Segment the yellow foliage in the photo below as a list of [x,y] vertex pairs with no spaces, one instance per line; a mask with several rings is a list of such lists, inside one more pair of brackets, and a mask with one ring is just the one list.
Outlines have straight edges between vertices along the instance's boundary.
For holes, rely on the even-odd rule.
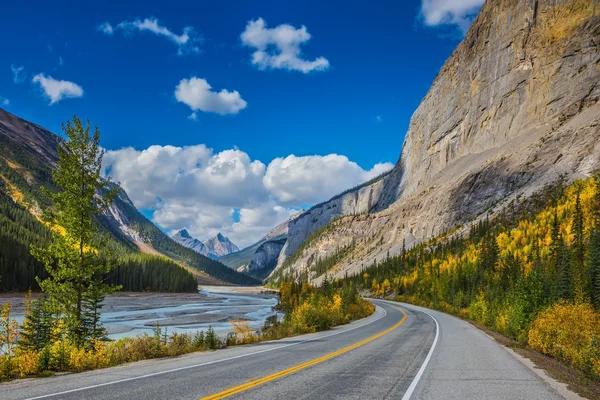
[[533,323],[529,332],[528,342],[531,347],[553,357],[567,361],[572,365],[600,378],[600,314],[594,311],[590,304],[576,304],[560,303],[552,306],[540,314]]
[[15,361],[15,363],[18,367],[20,377],[23,377],[35,375],[39,372],[39,365],[40,355],[38,352],[29,350],[18,355]]
[[243,344],[249,344],[258,341],[258,337],[254,334],[252,330],[248,325],[248,320],[239,318],[241,319],[234,319],[229,321],[232,326],[232,330],[236,337],[236,343]]

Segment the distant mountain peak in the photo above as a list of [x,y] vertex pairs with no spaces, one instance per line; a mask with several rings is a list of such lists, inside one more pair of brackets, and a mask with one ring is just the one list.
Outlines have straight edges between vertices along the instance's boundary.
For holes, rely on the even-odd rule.
[[187,229],[183,228],[185,229],[183,229],[176,233],[176,235],[180,235],[178,236],[189,239],[192,238],[192,237],[187,230]]
[[216,236],[203,242],[211,256],[216,258],[221,257],[234,252],[239,251],[239,248],[228,238],[223,235],[219,232]]

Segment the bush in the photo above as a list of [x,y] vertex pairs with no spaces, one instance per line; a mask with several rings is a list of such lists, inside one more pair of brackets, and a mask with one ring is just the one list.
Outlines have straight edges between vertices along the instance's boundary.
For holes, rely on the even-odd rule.
[[533,348],[553,357],[563,360],[580,369],[594,377],[600,378],[600,314],[594,311],[590,304],[579,304],[559,303],[550,307],[540,314],[532,324],[529,334],[529,345]]

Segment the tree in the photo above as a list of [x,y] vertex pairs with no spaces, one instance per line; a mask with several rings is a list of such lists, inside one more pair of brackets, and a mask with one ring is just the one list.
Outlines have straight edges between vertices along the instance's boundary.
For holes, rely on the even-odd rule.
[[575,303],[581,303],[584,301],[585,293],[584,270],[585,256],[586,251],[585,247],[584,230],[584,218],[580,196],[581,192],[580,188],[577,192],[576,197],[575,210],[573,218],[573,230],[574,234],[573,243],[573,279],[575,294]]
[[52,243],[45,247],[31,246],[32,255],[44,265],[49,277],[43,280],[38,279],[41,289],[50,296],[50,300],[59,307],[59,311],[64,315],[69,336],[77,345],[82,345],[90,339],[85,323],[84,314],[85,300],[92,290],[98,290],[101,298],[116,288],[103,283],[103,276],[113,268],[113,264],[100,256],[94,245],[94,239],[98,245],[99,231],[96,218],[107,210],[117,193],[118,187],[111,188],[111,182],[102,178],[100,173],[103,155],[103,151],[100,147],[100,132],[96,126],[92,134],[89,120],[86,126],[76,117],[62,126],[65,138],[58,146],[59,157],[57,167],[52,174],[53,180],[58,189],[57,192],[47,192],[54,204],[54,209],[48,210],[43,214],[43,220],[52,228]]
[[26,308],[25,317],[21,327],[19,339],[19,346],[25,349],[39,351],[45,347],[50,341],[52,325],[52,317],[51,308],[47,298],[43,297],[37,300],[31,300],[31,292],[29,292],[26,302]]
[[592,203],[592,229],[590,239],[590,246],[588,263],[589,267],[589,284],[588,284],[591,301],[596,310],[600,310],[600,172],[595,174],[594,178],[595,182],[595,194]]
[[559,245],[557,263],[557,274],[558,278],[557,291],[560,299],[569,300],[573,300],[574,296],[574,288],[571,270],[571,253],[562,236],[559,240]]
[[107,331],[100,321],[100,311],[103,306],[104,294],[112,289],[106,288],[106,284],[101,281],[98,285],[90,286],[88,291],[84,294],[83,305],[82,320],[85,331],[84,332],[85,337],[92,341],[108,340]]

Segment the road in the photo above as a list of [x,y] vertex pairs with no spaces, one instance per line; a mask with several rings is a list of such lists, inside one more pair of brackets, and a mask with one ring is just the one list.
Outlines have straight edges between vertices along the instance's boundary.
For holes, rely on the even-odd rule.
[[490,338],[472,326],[452,316],[403,304],[376,301],[377,311],[368,318],[325,332],[211,352],[201,352],[170,359],[150,360],[102,370],[37,379],[19,380],[0,385],[0,399],[124,399],[128,400],[225,398],[238,399],[494,399],[558,399],[562,398],[541,379]]

